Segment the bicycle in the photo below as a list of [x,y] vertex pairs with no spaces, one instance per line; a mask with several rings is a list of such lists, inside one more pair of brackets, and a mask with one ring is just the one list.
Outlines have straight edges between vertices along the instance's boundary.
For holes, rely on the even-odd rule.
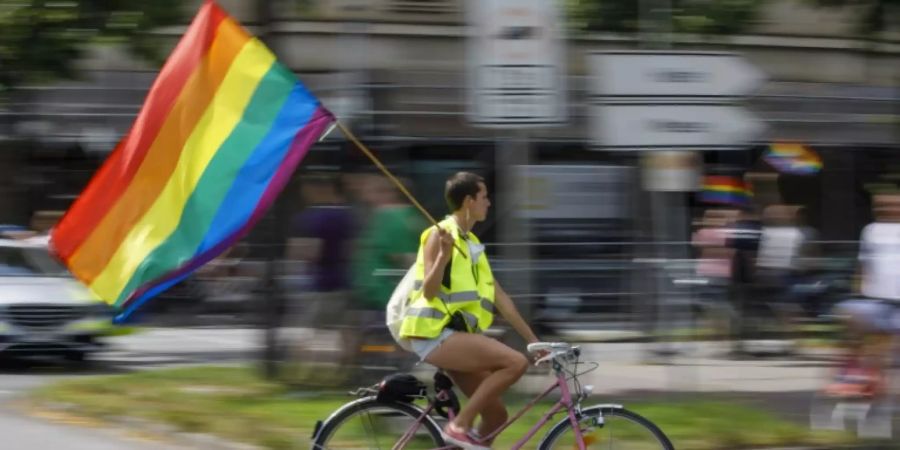
[[[549,361],[556,377],[555,382],[525,406],[496,431],[482,438],[482,442],[489,442],[530,410],[542,399],[558,388],[562,397],[511,449],[520,449],[557,414],[565,413],[566,417],[558,420],[539,442],[537,448],[543,450],[563,448],[585,450],[592,444],[599,444],[605,449],[651,449],[674,450],[673,445],[662,431],[649,420],[616,404],[603,404],[582,408],[581,403],[590,396],[594,387],[580,384],[578,377],[594,370],[600,365],[595,362],[580,362],[581,348],[565,343],[542,343],[529,344],[528,353],[547,352],[535,365]],[[452,420],[459,407],[459,402],[452,388],[452,382],[442,371],[435,373],[434,396],[429,396],[425,385],[418,380],[415,389],[406,389],[402,392],[386,392],[386,383],[358,389],[350,393],[361,397],[342,406],[324,421],[317,421],[312,437],[312,450],[357,449],[392,449],[447,450],[457,448],[443,442],[438,420]],[[591,368],[579,372],[579,365],[592,364]],[[415,401],[426,401],[425,408],[418,406]],[[568,386],[571,380],[573,389]]]

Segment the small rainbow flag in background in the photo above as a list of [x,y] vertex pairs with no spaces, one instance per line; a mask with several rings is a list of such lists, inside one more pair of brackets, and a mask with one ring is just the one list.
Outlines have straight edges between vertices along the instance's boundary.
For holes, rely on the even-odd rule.
[[752,189],[742,178],[737,176],[716,175],[704,176],[703,188],[701,192],[701,201],[705,203],[710,203],[730,205],[746,205],[753,195]]
[[212,0],[206,0],[158,75],[134,124],[52,232],[51,249],[93,293],[121,310],[117,318],[120,322],[144,302],[181,280],[199,267],[223,252],[249,231],[276,198],[309,148],[334,121],[333,116],[259,40],[253,37]]
[[771,144],[763,158],[768,163],[781,173],[802,175],[818,173],[822,169],[823,165],[819,155],[805,145],[798,143],[777,142]]

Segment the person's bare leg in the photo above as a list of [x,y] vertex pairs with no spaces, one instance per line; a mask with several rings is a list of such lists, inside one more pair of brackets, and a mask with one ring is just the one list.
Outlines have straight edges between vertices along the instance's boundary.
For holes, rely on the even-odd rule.
[[[487,436],[506,422],[508,418],[508,413],[500,398],[497,398],[494,402],[490,402],[481,412],[481,421],[478,431],[481,437]],[[470,373],[448,370],[447,372],[455,383],[469,399],[472,396],[480,385],[490,374],[490,372]]]
[[527,371],[528,361],[524,355],[493,339],[478,334],[454,333],[426,357],[425,362],[449,371],[476,373],[490,372],[490,375],[481,382],[452,423],[456,428],[466,430],[472,427],[475,417],[489,405],[499,400],[501,394],[517,381]]
[[890,366],[891,352],[893,345],[891,333],[878,332],[870,335],[865,344],[865,349],[863,359],[863,367],[869,371],[868,374],[873,377],[872,383],[872,387],[881,388],[880,384],[884,382],[884,378],[886,371]]
[[[834,376],[838,377],[848,370],[862,370],[866,371],[877,370],[872,363],[872,354],[878,354],[876,349],[873,353],[872,337],[878,334],[874,329],[867,318],[860,314],[845,313],[843,321],[844,327],[844,351],[843,360],[836,369]],[[844,382],[840,380],[826,387],[826,393],[830,395],[843,396],[855,396],[861,393],[858,384]]]

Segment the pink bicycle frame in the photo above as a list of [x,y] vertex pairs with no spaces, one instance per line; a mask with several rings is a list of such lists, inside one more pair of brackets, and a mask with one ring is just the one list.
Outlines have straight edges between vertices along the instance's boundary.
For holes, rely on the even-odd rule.
[[[526,405],[504,424],[489,435],[482,438],[482,442],[490,441],[532,408],[541,400],[558,387],[561,391],[561,398],[511,449],[512,450],[519,450],[557,413],[563,409],[567,410],[569,420],[574,431],[579,450],[586,450],[582,434],[574,409],[574,404],[564,373],[557,373],[557,379],[552,385]],[[401,438],[394,446],[392,450],[402,450],[428,415],[435,408],[431,402],[416,422]],[[449,450],[457,447],[451,445],[438,448],[432,450]],[[453,417],[452,410],[450,416],[451,421]]]

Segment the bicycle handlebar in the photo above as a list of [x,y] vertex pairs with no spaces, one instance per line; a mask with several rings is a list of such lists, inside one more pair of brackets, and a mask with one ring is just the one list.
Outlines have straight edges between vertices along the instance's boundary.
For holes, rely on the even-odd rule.
[[561,357],[567,359],[578,354],[579,347],[563,342],[535,342],[537,343],[528,344],[527,351],[532,354],[544,351],[548,353],[534,362],[535,366],[539,366],[540,364],[554,360]]

